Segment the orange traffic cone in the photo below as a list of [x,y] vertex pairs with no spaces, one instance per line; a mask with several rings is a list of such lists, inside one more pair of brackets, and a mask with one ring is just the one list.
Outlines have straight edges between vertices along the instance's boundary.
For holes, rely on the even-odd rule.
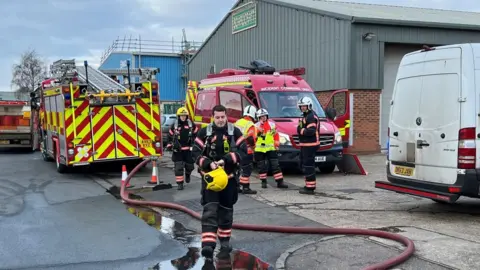
[[[126,181],[126,179],[128,175],[126,167],[126,165],[122,165],[122,176],[121,185],[125,185]],[[127,188],[131,188],[135,186],[133,184],[132,186],[129,182],[127,186],[125,187]]]
[[157,171],[156,161],[154,161],[156,160],[152,161],[152,174],[150,182],[149,180],[148,183],[149,184],[157,185],[159,184],[158,180]]

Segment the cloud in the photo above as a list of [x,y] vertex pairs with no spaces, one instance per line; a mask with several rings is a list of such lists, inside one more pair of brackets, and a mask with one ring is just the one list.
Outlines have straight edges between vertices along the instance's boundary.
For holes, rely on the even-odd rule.
[[[32,47],[47,60],[49,66],[54,60],[75,58],[81,66],[86,59],[93,66],[99,65],[101,55],[112,43],[118,37],[130,36],[144,40],[164,41],[171,48],[172,39],[177,42],[182,41],[182,29],[185,28],[188,41],[204,41],[237,0],[110,0],[106,1],[90,0],[51,0],[47,1],[29,0],[19,1],[2,1],[0,32],[0,41],[2,45],[0,52],[0,73],[2,77],[0,84],[0,90],[10,90],[11,68],[14,62],[19,60],[20,54]],[[480,8],[480,3],[472,4],[472,0],[432,0],[428,1],[412,0],[354,0],[359,2],[381,4],[389,4],[452,9],[461,10],[472,10]]]

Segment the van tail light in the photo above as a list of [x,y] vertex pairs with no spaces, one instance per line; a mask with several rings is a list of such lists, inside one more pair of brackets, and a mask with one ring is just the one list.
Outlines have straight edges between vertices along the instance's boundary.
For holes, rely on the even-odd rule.
[[68,160],[72,160],[75,158],[73,158],[75,154],[74,145],[73,143],[69,142],[67,145],[67,150]]
[[473,126],[469,128],[464,128],[459,130],[458,153],[458,161],[457,165],[458,169],[475,169],[476,165],[476,130]]
[[153,146],[155,149],[156,154],[162,154],[162,145],[161,138],[160,136],[156,136],[154,141],[153,142]]

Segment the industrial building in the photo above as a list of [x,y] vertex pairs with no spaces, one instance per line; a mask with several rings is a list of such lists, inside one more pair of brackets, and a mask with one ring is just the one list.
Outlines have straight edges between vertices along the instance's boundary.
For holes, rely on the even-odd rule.
[[196,80],[204,78],[213,66],[217,73],[222,69],[248,65],[253,59],[263,59],[278,68],[306,67],[305,78],[316,92],[320,101],[324,106],[334,89],[349,89],[350,97],[353,101],[352,120],[350,137],[353,138],[352,151],[359,152],[377,152],[386,147],[389,111],[396,74],[401,58],[407,53],[422,49],[423,45],[435,46],[459,43],[480,42],[480,13],[441,10],[317,0],[241,0],[236,3],[188,63],[189,79]]
[[122,83],[127,76],[127,60],[130,61],[131,79],[132,82],[138,82],[139,76],[137,72],[138,68],[158,68],[160,72],[156,76],[159,82],[160,92],[161,113],[174,113],[185,99],[185,93],[188,81],[186,63],[200,45],[200,42],[187,42],[185,35],[183,41],[166,41],[142,39],[141,37],[135,38],[117,38],[112,44],[103,54],[101,60],[99,70]]

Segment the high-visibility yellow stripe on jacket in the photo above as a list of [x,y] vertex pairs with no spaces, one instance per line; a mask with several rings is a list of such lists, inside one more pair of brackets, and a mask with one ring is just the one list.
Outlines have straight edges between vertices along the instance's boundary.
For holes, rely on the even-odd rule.
[[[274,122],[267,120],[269,125],[270,125],[270,130],[268,130],[265,134],[264,132],[264,136],[257,136],[257,138],[255,146],[255,152],[260,152],[265,153],[269,151],[273,151],[276,150],[275,147],[274,135],[276,134],[276,126]],[[258,130],[262,130],[264,128],[260,127],[264,124],[258,121],[255,125]]]

